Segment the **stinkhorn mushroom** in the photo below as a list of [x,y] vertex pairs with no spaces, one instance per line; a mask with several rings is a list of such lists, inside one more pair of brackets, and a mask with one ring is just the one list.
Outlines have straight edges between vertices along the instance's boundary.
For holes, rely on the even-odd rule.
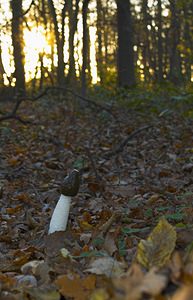
[[57,204],[53,212],[52,217],[50,222],[48,234],[55,233],[53,232],[60,231],[65,231],[67,226],[68,218],[70,209],[71,197],[75,196],[78,192],[79,188],[79,171],[77,170],[73,170],[69,175],[65,177],[63,182],[60,187],[60,192],[61,194]]

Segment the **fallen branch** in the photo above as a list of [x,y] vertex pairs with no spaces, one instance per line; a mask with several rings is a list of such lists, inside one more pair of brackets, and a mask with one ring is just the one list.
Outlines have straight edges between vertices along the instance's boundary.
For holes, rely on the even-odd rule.
[[11,112],[0,117],[0,122],[11,119],[14,119],[22,123],[23,124],[28,124],[32,122],[25,120],[24,120],[16,114],[21,104],[24,100],[23,98],[19,99],[18,99],[12,111]]
[[54,87],[50,87],[44,88],[46,89],[38,94],[38,95],[30,97],[31,96],[25,96],[18,98],[18,99],[12,111],[9,113],[0,117],[0,122],[5,120],[14,119],[18,120],[19,121],[24,124],[30,123],[32,122],[23,120],[16,114],[20,106],[23,101],[36,101],[43,97],[43,96],[47,95],[49,91],[54,90],[60,90],[65,91],[72,94],[74,96],[97,108],[101,110],[103,110],[107,112],[115,118],[115,116],[109,108],[103,105],[98,103],[93,100],[86,98],[78,94],[72,90],[68,88],[62,87],[52,86]]
[[75,97],[76,97],[89,104],[101,110],[103,110],[107,112],[115,118],[115,116],[111,110],[107,107],[103,105],[96,102],[95,101],[88,98],[86,98],[79,94],[68,88],[56,86],[51,86],[53,87],[48,87],[43,91],[41,93],[34,97],[27,97],[26,101],[27,100],[30,100],[35,101],[48,94],[49,91],[54,90],[59,90],[70,93],[71,94]]
[[139,133],[142,131],[150,128],[154,126],[152,125],[148,125],[143,127],[142,127],[134,131],[117,146],[114,150],[110,151],[107,153],[105,153],[105,157],[108,158],[110,158],[115,155],[123,151],[124,147],[127,145],[128,141],[132,139],[134,137]]

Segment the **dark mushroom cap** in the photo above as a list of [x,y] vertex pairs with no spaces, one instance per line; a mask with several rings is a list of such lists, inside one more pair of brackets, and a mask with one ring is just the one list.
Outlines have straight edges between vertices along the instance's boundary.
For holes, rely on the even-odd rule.
[[69,175],[65,177],[63,182],[62,183],[60,187],[60,193],[66,196],[75,196],[78,192],[80,183],[80,179],[79,172],[78,170],[74,169]]

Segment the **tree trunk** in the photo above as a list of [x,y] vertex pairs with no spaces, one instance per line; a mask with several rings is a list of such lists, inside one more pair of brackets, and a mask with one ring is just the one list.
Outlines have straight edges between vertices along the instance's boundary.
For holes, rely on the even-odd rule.
[[162,82],[163,80],[163,54],[162,37],[162,5],[161,7],[162,1],[160,0],[158,0],[158,13],[157,17],[158,23],[158,82]]
[[142,5],[141,9],[143,21],[144,35],[142,39],[143,43],[142,54],[143,58],[144,72],[144,78],[145,82],[148,82],[150,78],[149,67],[151,66],[150,47],[149,36],[150,34],[148,30],[148,26],[150,22],[149,20],[148,5],[148,0],[142,0]]
[[171,46],[170,55],[170,66],[169,77],[172,82],[176,84],[180,83],[180,82],[182,79],[181,66],[181,62],[180,53],[178,49],[178,45],[180,40],[180,26],[177,14],[176,1],[177,0],[170,0],[171,21],[170,34],[171,34],[170,39]]
[[97,67],[98,75],[100,79],[100,83],[103,84],[104,80],[103,67],[103,62],[102,45],[102,4],[101,0],[97,0],[97,42],[98,42],[97,46],[96,57],[97,63]]
[[82,67],[82,95],[84,96],[86,95],[87,85],[87,78],[86,71],[88,67],[88,36],[87,21],[87,17],[89,0],[83,0],[82,16],[83,18],[83,43],[82,56],[83,60]]
[[68,82],[72,84],[75,82],[76,78],[75,60],[74,57],[74,39],[75,33],[77,29],[78,18],[79,4],[80,0],[76,0],[75,9],[73,9],[72,1],[69,5],[69,29],[70,27],[69,36],[69,69],[68,78]]
[[3,75],[5,74],[5,70],[3,65],[2,56],[2,52],[1,43],[0,45],[0,87],[3,87],[4,85],[4,79]]
[[25,85],[25,81],[24,60],[24,46],[23,35],[22,16],[22,12],[23,14],[22,7],[22,0],[11,0],[11,6],[13,18],[12,16],[12,34],[13,54],[14,58],[15,70],[14,76],[16,80],[16,85],[15,83],[16,89],[16,93],[23,94],[25,94],[25,89],[26,89]]
[[118,83],[120,87],[130,87],[134,85],[135,85],[135,72],[134,63],[133,40],[133,31],[132,24],[131,7],[130,0],[117,0],[117,11],[118,33]]
[[185,59],[185,76],[187,81],[191,81],[191,58],[192,54],[191,50],[193,46],[193,43],[191,38],[190,25],[190,17],[188,13],[189,5],[189,3],[184,3],[183,7],[183,11],[184,17],[183,19],[185,24],[184,25],[184,36],[185,50],[184,57],[185,55],[184,61]]
[[67,7],[67,1],[65,1],[65,3],[63,7],[61,16],[62,18],[62,31],[60,35],[56,12],[54,5],[53,0],[48,0],[49,7],[51,16],[53,20],[55,36],[56,40],[57,54],[58,58],[57,71],[57,82],[59,86],[63,86],[64,84],[64,72],[65,68],[64,55],[64,28],[65,18]]

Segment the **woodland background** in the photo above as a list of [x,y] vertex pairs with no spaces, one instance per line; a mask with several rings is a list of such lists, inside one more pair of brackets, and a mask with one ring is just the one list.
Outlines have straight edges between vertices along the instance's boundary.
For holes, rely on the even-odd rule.
[[[92,68],[95,63],[94,83],[104,88],[131,87],[144,83],[153,84],[157,83],[170,82],[176,85],[186,85],[191,82],[192,72],[193,49],[192,44],[192,15],[193,5],[191,0],[151,1],[146,0],[136,1],[89,0],[63,1],[28,1],[16,0],[5,3],[5,1],[1,3],[1,26],[0,85],[15,86],[16,91],[28,91],[33,92],[50,85],[64,86],[69,85],[81,89],[81,93],[85,94],[88,87],[93,86]],[[40,56],[35,65],[31,66],[31,73],[25,74],[25,56],[30,56],[27,52],[30,41],[24,38],[31,31],[39,28],[46,41],[46,47],[36,46],[36,55]],[[5,70],[4,55],[10,57]],[[1,47],[7,42],[6,54]],[[91,48],[91,39],[94,40],[94,44]],[[94,58],[91,65],[91,58],[94,54]],[[30,52],[31,57],[35,54]],[[22,5],[25,5],[25,10]]]
[[[8,1],[0,0],[0,198],[0,300],[9,300],[192,300],[193,290],[193,89],[193,0],[132,0],[76,0],[72,1],[32,0],[16,0]],[[72,200],[67,231],[47,235],[52,212],[60,195],[60,187],[64,177],[74,168],[79,170],[81,179],[79,192]]]

